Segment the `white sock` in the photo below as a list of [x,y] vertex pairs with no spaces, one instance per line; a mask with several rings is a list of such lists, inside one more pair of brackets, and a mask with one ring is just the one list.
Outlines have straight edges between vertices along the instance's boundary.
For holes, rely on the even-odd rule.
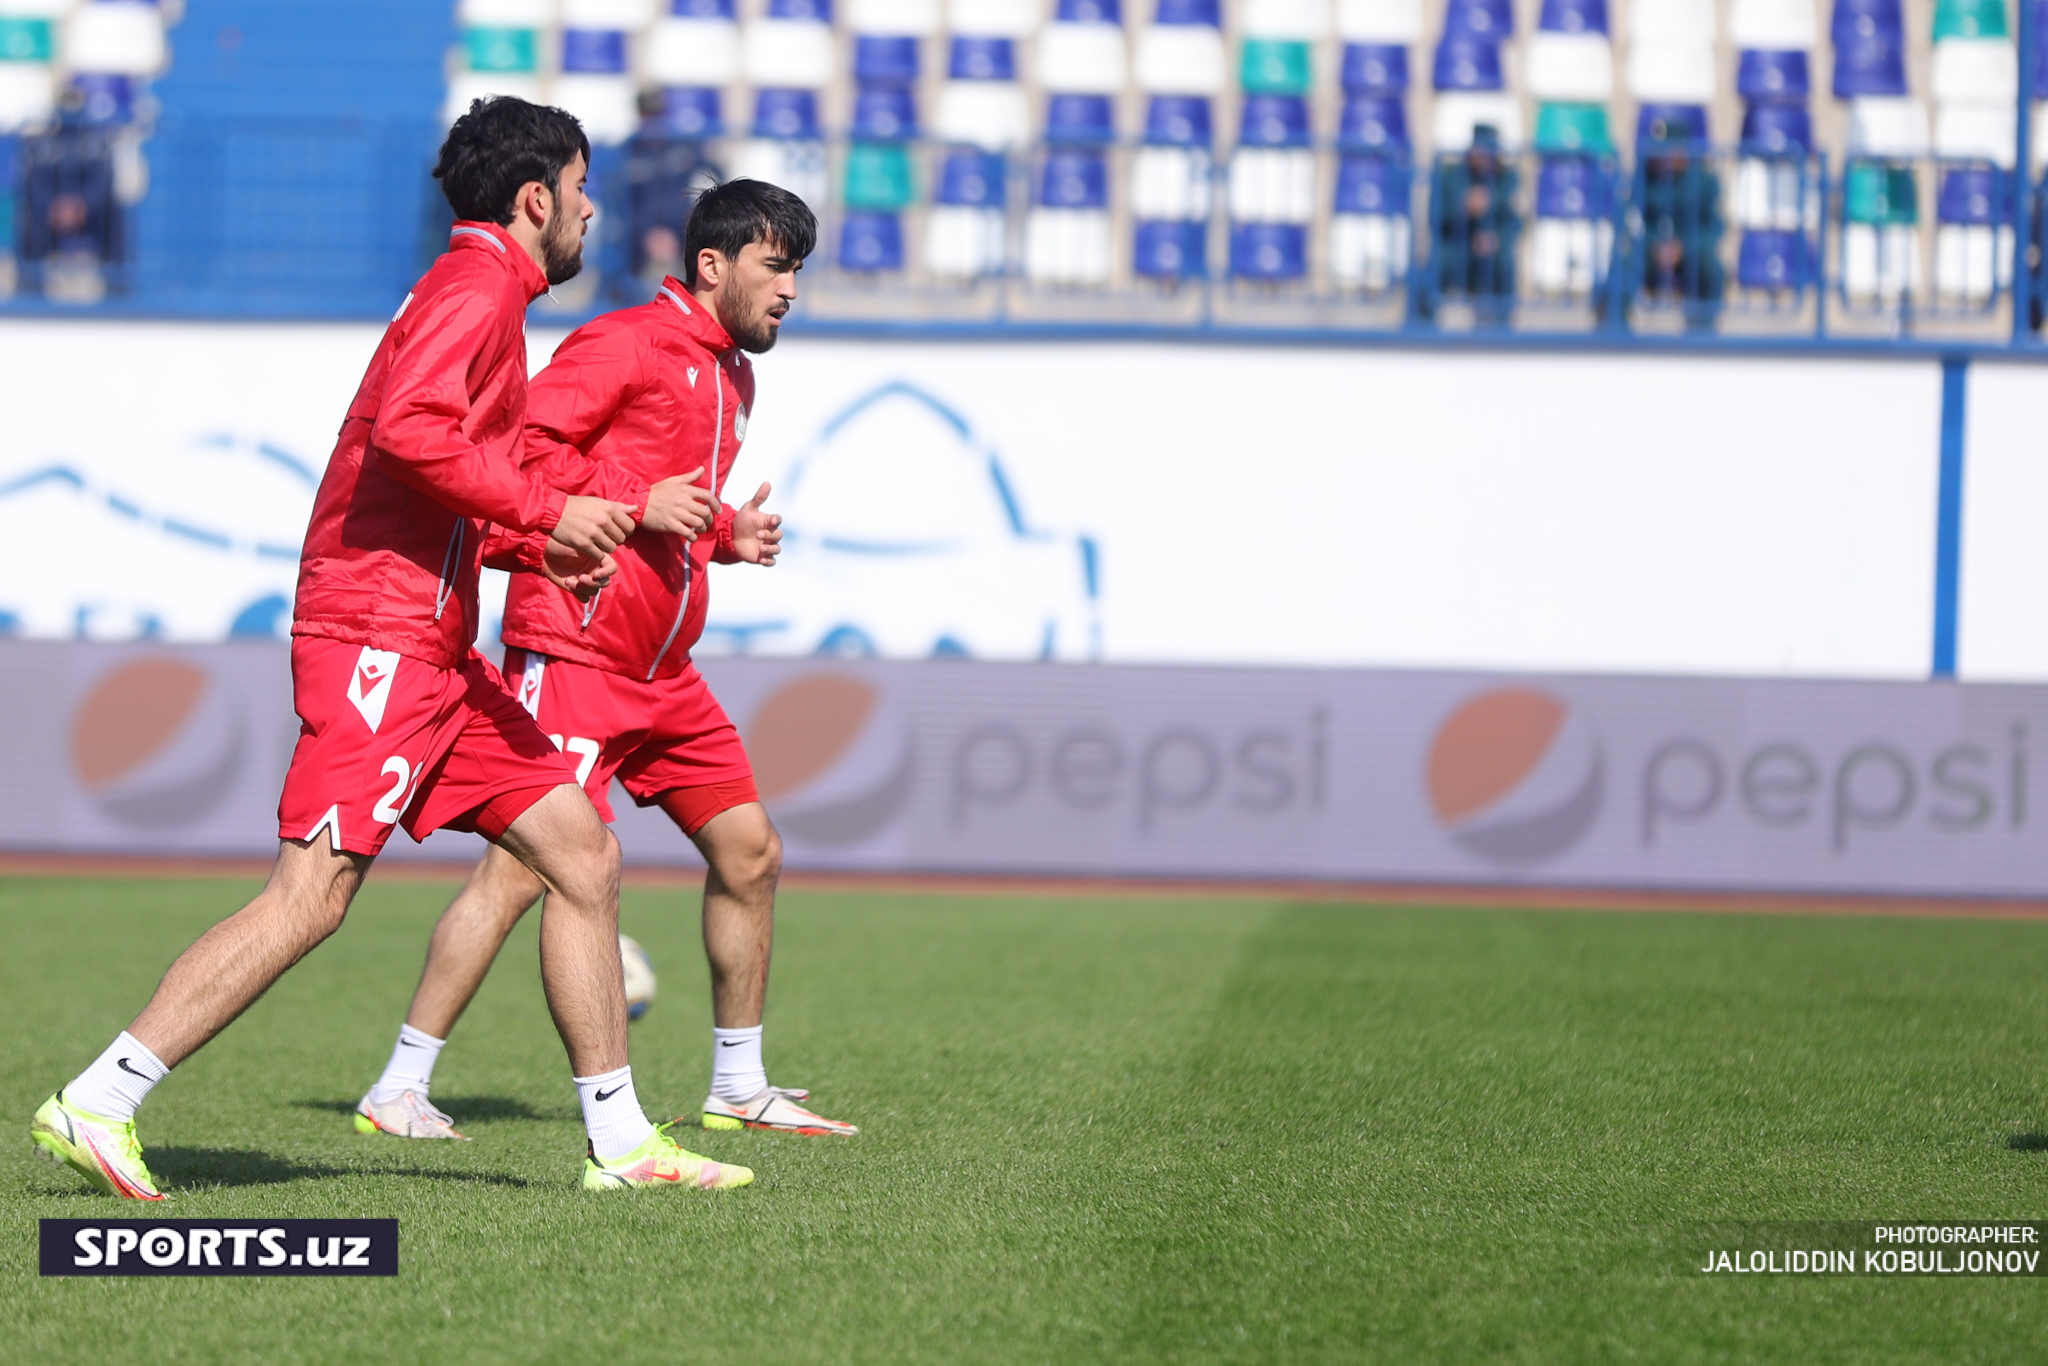
[[409,1025],[402,1025],[391,1058],[370,1094],[373,1101],[382,1105],[398,1100],[403,1092],[410,1090],[425,1098],[429,1095],[432,1071],[446,1041],[427,1034]]
[[124,1030],[98,1059],[65,1088],[65,1100],[81,1109],[115,1120],[129,1120],[154,1086],[171,1070],[129,1033]]
[[740,1104],[758,1095],[767,1085],[762,1055],[762,1026],[740,1029],[714,1029],[713,1064],[711,1091],[714,1096],[731,1104]]
[[597,1076],[573,1078],[594,1153],[600,1160],[609,1161],[622,1157],[640,1146],[655,1130],[644,1114],[635,1094],[630,1065]]

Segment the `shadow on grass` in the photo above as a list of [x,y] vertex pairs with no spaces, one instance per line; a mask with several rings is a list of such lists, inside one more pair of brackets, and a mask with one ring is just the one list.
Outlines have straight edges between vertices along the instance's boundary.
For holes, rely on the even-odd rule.
[[[458,1123],[491,1120],[555,1121],[581,1118],[580,1114],[564,1107],[541,1110],[520,1099],[502,1096],[436,1097],[433,1104],[449,1113]],[[360,1102],[355,1100],[302,1099],[290,1103],[298,1108],[325,1111],[342,1115],[352,1115]]]
[[350,1167],[282,1159],[260,1151],[173,1147],[152,1147],[147,1154],[153,1174],[166,1186],[215,1186],[236,1187],[285,1184],[298,1181],[342,1177],[383,1176],[525,1188],[529,1183],[526,1179],[506,1174],[395,1167],[384,1164]]
[[2010,1150],[2026,1152],[2048,1151],[2048,1134],[2029,1132],[2010,1136],[2004,1145]]

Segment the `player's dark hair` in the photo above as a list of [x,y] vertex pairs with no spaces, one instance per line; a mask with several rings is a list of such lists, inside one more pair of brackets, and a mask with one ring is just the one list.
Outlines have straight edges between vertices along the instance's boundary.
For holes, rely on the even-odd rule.
[[738,177],[705,190],[696,201],[686,226],[683,257],[686,284],[695,288],[699,253],[707,247],[718,251],[729,260],[736,260],[746,246],[756,243],[770,243],[786,256],[799,261],[809,256],[816,246],[817,222],[810,208],[794,193],[765,181]]
[[507,96],[478,98],[454,124],[442,146],[433,172],[458,219],[510,225],[514,215],[521,186],[537,181],[559,196],[561,172],[580,154],[588,161],[591,146],[579,122],[565,111]]

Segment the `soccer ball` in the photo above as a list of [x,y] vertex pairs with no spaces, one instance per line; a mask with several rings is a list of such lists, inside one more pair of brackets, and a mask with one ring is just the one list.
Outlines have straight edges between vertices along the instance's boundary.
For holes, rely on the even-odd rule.
[[625,996],[629,1020],[637,1020],[645,1014],[656,993],[656,975],[650,958],[640,944],[631,938],[621,934],[619,943],[624,979]]

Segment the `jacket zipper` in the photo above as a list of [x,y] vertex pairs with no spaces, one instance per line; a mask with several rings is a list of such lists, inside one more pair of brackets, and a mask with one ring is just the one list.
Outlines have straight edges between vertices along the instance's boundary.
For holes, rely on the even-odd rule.
[[[692,545],[686,544],[684,551],[684,573],[681,599],[676,617],[668,635],[646,674],[644,681],[651,681],[679,632],[689,607],[693,577]],[[715,497],[718,486],[718,461],[722,443],[723,421],[723,396],[722,367],[718,358],[714,354],[714,385],[717,401],[713,448],[710,459],[711,488]]]
[[437,623],[441,620],[447,599],[452,594],[452,575],[463,544],[465,519],[458,517],[455,523],[448,548],[444,555],[444,562],[436,594],[434,618]]

